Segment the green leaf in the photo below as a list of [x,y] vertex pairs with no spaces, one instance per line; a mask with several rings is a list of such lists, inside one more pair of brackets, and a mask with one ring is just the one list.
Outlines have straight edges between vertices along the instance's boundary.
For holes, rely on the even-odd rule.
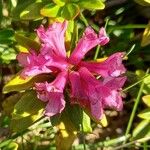
[[16,104],[14,108],[14,110],[12,114],[12,118],[10,127],[11,127],[13,131],[18,131],[20,132],[24,130],[30,126],[37,120],[42,117],[45,106],[45,103],[38,99],[35,91],[26,91],[21,98]]
[[88,133],[88,132],[92,132],[91,121],[90,117],[84,112],[83,113],[83,117],[82,122],[83,128],[83,132]]
[[142,99],[145,104],[149,107],[150,107],[150,95],[145,95],[147,96],[143,96]]
[[142,118],[143,119],[150,120],[150,108],[148,108],[146,109],[139,114],[138,113],[138,117]]
[[104,9],[105,7],[104,2],[103,4],[102,0],[80,0],[78,3],[79,7],[82,8],[91,10],[95,10]]
[[35,82],[39,82],[48,81],[46,80],[50,81],[51,80],[51,76],[47,74],[43,74],[32,77],[27,77],[26,79],[22,79],[19,75],[19,72],[15,77],[6,84],[3,89],[3,93],[6,93],[14,91],[20,91],[32,88],[34,86]]
[[66,1],[67,0],[53,0],[53,2],[59,6],[64,6]]
[[2,29],[4,30],[0,30],[0,44],[9,44],[13,42],[14,31],[11,29]]
[[83,116],[83,112],[81,108],[77,105],[71,105],[67,104],[65,110],[64,114],[63,115],[71,120],[71,121],[77,130],[81,129],[80,128],[80,126],[82,122]]
[[73,3],[69,3],[63,6],[65,7],[62,8],[61,15],[62,17],[68,20],[72,20],[73,19],[79,14],[80,10],[78,6],[79,5],[77,5]]
[[42,17],[40,13],[40,9],[46,4],[44,4],[41,2],[38,2],[31,4],[23,10],[20,14],[20,18],[24,20],[29,20],[42,19]]
[[19,1],[16,7],[12,10],[11,15],[12,18],[16,20],[20,20],[20,16],[21,12],[31,4],[34,4],[36,0],[25,0],[23,1]]
[[150,92],[150,75],[147,75],[149,76],[144,79],[144,85],[145,83],[143,90],[143,91],[145,94],[149,94]]
[[39,51],[40,47],[40,44],[37,42],[29,38],[24,36],[17,33],[15,33],[15,38],[18,43],[22,46],[28,49],[31,49]]
[[4,49],[2,54],[1,55],[2,60],[3,58],[3,62],[6,62],[7,64],[7,60],[9,63],[11,60],[15,60],[16,58],[16,51],[12,48],[8,47]]
[[148,120],[144,120],[140,122],[133,131],[132,137],[134,141],[135,140],[137,139],[144,138],[146,136],[150,135],[150,121]]
[[49,4],[47,5],[43,8],[40,10],[41,15],[48,17],[53,17],[51,18],[56,17],[57,17],[58,14],[60,10],[60,6],[52,4]]
[[12,117],[16,119],[21,119],[19,118],[30,116],[31,114],[35,114],[42,109],[43,109],[44,105],[45,106],[43,102],[37,98],[37,93],[34,91],[28,91],[26,92],[25,92],[23,96],[21,98],[16,104],[14,108],[14,110],[12,114]]
[[143,6],[150,6],[150,0],[134,0],[134,1]]
[[2,149],[4,150],[18,150],[18,144],[14,142],[11,142]]

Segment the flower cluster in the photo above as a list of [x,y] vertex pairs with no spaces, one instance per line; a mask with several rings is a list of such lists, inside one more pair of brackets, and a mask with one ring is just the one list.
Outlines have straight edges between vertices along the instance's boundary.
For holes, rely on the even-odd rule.
[[[67,26],[67,20],[62,23],[55,23],[49,26],[46,31],[42,25],[37,31],[37,34],[42,43],[41,46],[40,52],[38,53],[33,50],[31,50],[27,53],[22,52],[18,54],[17,58],[20,63],[24,68],[21,74],[22,79],[28,76],[34,76],[39,74],[46,73],[55,74],[56,77],[53,82],[36,83],[35,87],[39,99],[47,103],[45,113],[48,116],[52,116],[56,114],[61,113],[65,107],[64,91],[67,86],[70,92],[70,104],[78,104],[89,112],[93,118],[97,119],[101,119],[103,112],[104,108],[112,108],[118,111],[122,109],[123,105],[121,96],[119,92],[126,80],[127,77],[121,76],[126,70],[122,63],[122,58],[125,53],[119,52],[112,55],[102,62],[82,61],[86,53],[96,46],[99,45],[103,46],[109,42],[109,38],[106,34],[104,27],[103,29],[102,27],[97,35],[91,27],[87,27],[82,37],[78,42],[76,47],[69,57],[67,57],[65,47],[64,41],[65,33]],[[99,75],[100,79],[96,79]]]

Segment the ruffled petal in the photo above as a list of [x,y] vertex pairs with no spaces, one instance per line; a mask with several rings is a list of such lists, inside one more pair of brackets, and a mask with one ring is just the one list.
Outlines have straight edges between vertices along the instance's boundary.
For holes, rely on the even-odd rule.
[[108,43],[110,39],[109,38],[106,33],[105,28],[101,27],[103,28],[100,28],[99,33],[99,44],[103,46],[104,45]]
[[122,88],[127,78],[128,77],[119,77],[115,78],[111,77],[106,77],[108,78],[104,78],[103,83],[105,85],[111,89],[112,90],[118,90]]
[[121,111],[123,109],[123,105],[122,98],[119,92],[114,90],[110,90],[109,92],[109,96],[104,97],[103,100],[103,107],[105,108],[109,108],[117,110],[117,111]]
[[19,75],[23,78],[26,78],[28,76],[33,76],[43,73],[49,73],[53,71],[48,67],[46,65],[47,61],[44,57],[43,55],[39,54],[38,55],[33,51],[29,52],[31,53],[23,53],[23,52],[17,55],[17,58],[19,62],[24,68],[21,74]]
[[62,57],[66,57],[66,52],[64,42],[64,35],[67,28],[67,23],[68,25],[67,21],[62,22],[64,23],[53,23],[53,24],[49,26],[47,30],[45,30],[43,26],[39,27],[37,30],[38,37],[39,37],[42,42],[48,46],[50,51],[51,51],[57,55]]
[[79,41],[76,47],[72,53],[70,57],[70,62],[73,64],[78,64],[83,58],[87,52],[96,46],[100,44],[100,45],[104,45],[109,41],[105,31],[104,28],[100,29],[99,37],[92,28],[88,27],[87,27],[82,38]]
[[123,64],[122,63],[122,58],[124,54],[124,53],[119,52],[117,53],[116,53],[107,58],[104,62],[82,62],[84,61],[80,62],[79,66],[80,65],[82,67],[86,67],[89,71],[100,75],[103,77],[107,77],[109,76],[113,77],[117,77],[122,74],[125,73],[126,70]]
[[50,117],[62,112],[65,107],[65,102],[63,93],[56,92],[54,93],[50,93],[48,94],[49,100],[46,106],[45,111],[45,115]]
[[48,82],[42,83],[36,83],[35,86],[37,93],[37,97],[41,100],[45,102],[48,102],[46,107],[45,110],[45,115],[50,116],[52,116],[56,114],[61,113],[65,106],[65,102],[63,92],[64,89],[67,81],[67,72],[62,72],[60,73],[59,73],[55,80],[51,83],[46,83]]

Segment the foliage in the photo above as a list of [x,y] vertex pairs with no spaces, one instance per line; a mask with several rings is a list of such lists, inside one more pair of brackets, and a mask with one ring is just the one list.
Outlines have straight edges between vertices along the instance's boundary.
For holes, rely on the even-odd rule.
[[[75,138],[79,133],[79,140],[85,147],[85,136],[86,138],[86,149],[95,149],[99,147],[108,147],[117,148],[127,146],[130,150],[131,146],[139,148],[143,146],[150,147],[148,142],[150,135],[150,74],[145,72],[149,69],[150,52],[149,54],[150,44],[150,25],[148,22],[148,16],[146,10],[143,14],[143,10],[149,9],[150,4],[149,0],[134,0],[122,2],[114,5],[112,1],[94,0],[24,0],[12,0],[8,1],[0,1],[0,76],[0,90],[4,92],[0,94],[0,99],[3,109],[0,113],[0,129],[10,129],[9,137],[0,138],[0,148],[14,150],[20,149],[20,147],[27,147],[31,145],[30,149],[44,149],[53,148],[54,144],[54,134],[59,142],[59,146],[71,145]],[[67,29],[65,41],[68,56],[81,36],[86,26],[90,25],[98,32],[100,25],[106,25],[106,29],[111,40],[109,45],[104,48],[97,47],[94,52],[88,53],[86,58],[90,60],[94,58],[98,61],[103,61],[106,57],[115,52],[122,51],[128,52],[124,60],[127,70],[126,74],[128,78],[125,88],[122,90],[122,94],[125,98],[124,110],[115,117],[110,116],[114,113],[107,110],[101,121],[94,123],[87,111],[82,109],[77,105],[72,105],[67,101],[67,106],[62,113],[49,118],[44,118],[44,113],[45,103],[41,101],[37,98],[37,94],[34,89],[34,85],[38,82],[53,81],[54,77],[47,74],[38,75],[24,79],[19,76],[20,72],[15,75],[14,74],[20,70],[20,66],[17,64],[16,55],[20,52],[29,52],[31,48],[38,53],[40,49],[41,44],[34,31],[41,25],[47,26],[56,21],[62,22],[66,19],[70,21]],[[94,145],[88,138],[89,133],[95,134],[96,130],[100,135],[99,139],[94,140]],[[36,143],[42,143],[43,140],[49,141],[48,146],[40,148]],[[79,146],[75,146],[76,149],[84,149],[80,143]],[[10,73],[14,75],[12,79],[8,81],[7,76],[10,78]],[[57,126],[60,130],[59,135],[55,128]],[[108,140],[104,137],[115,138]],[[114,132],[120,129],[120,133]],[[130,123],[127,121],[131,119]],[[121,120],[122,124],[118,121]],[[136,144],[135,140],[139,143]],[[62,142],[60,138],[63,138]],[[14,64],[15,68],[12,67]],[[132,50],[132,45],[134,45]],[[101,140],[105,141],[99,142]]]

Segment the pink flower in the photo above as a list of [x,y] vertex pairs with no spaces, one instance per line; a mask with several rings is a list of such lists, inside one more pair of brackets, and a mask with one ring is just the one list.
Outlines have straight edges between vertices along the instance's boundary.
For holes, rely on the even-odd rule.
[[[101,119],[103,112],[104,108],[112,108],[117,110],[121,110],[123,105],[121,96],[120,91],[125,82],[126,77],[118,77],[126,71],[122,63],[122,58],[125,53],[119,52],[111,56],[105,61],[101,63],[95,62],[86,62],[82,61],[87,52],[98,45],[102,46],[108,43],[109,39],[106,33],[104,28],[101,28],[98,35],[94,31],[92,28],[88,27],[85,31],[82,38],[79,41],[76,47],[68,59],[66,55],[64,40],[65,33],[67,26],[67,20],[62,23],[53,23],[46,31],[42,25],[37,31],[37,34],[42,43],[42,45],[39,53],[37,55],[33,50],[28,53],[20,53],[17,58],[21,64],[24,68],[21,74],[21,77],[34,76],[38,74],[45,73],[55,73],[56,77],[52,83],[44,82],[46,83],[36,83],[35,86],[37,93],[38,98],[47,103],[45,114],[51,116],[62,112],[65,107],[65,103],[64,94],[66,88],[70,93],[70,104],[78,104],[89,112],[92,117],[96,119]],[[96,79],[96,76],[100,76],[100,80]]]

